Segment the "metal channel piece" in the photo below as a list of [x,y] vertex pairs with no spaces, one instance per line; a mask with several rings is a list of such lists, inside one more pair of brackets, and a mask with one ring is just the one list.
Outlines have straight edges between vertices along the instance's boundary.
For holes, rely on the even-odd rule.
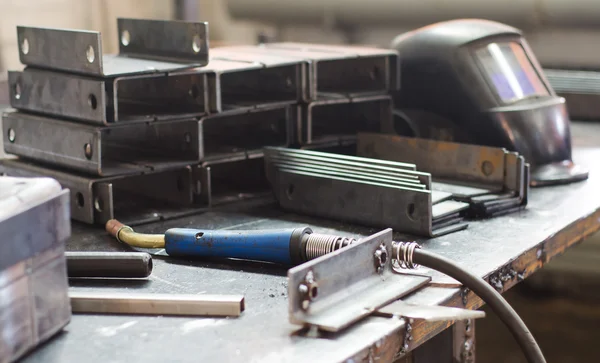
[[283,147],[289,146],[292,140],[293,126],[296,122],[296,106],[283,106],[279,105],[253,109],[232,110],[227,112],[203,117],[199,122],[200,148],[199,156],[201,161],[221,158],[237,154],[240,155],[261,150],[264,146]]
[[101,178],[90,177],[45,167],[17,159],[4,159],[0,164],[0,175],[27,177],[49,177],[58,181],[62,187],[70,189],[70,204],[71,218],[82,222],[91,224],[95,223],[102,224],[111,219],[123,216],[134,218],[148,211],[156,220],[160,219],[163,210],[167,210],[169,206],[176,206],[180,209],[193,204],[193,176],[190,168],[188,167],[142,174]]
[[213,48],[211,52],[210,63],[205,68],[214,79],[218,87],[215,93],[220,94],[221,104],[215,103],[212,111],[220,111],[229,105],[246,106],[259,106],[265,104],[300,102],[307,102],[311,100],[306,83],[307,65],[304,61],[282,57],[270,54],[261,54],[239,50],[232,51],[227,48]]
[[348,138],[354,139],[359,132],[383,132],[392,128],[393,118],[392,101],[389,96],[373,96],[354,98],[349,98],[338,96],[334,97],[330,96],[303,106],[301,123],[298,142],[302,144],[322,143],[332,140],[342,140]]
[[200,115],[208,112],[209,108],[206,74],[194,72],[154,73],[150,75],[129,76],[99,79],[72,74],[55,72],[31,68],[27,68],[23,71],[9,71],[9,83],[10,105],[16,109],[92,123],[109,125],[116,122],[151,121],[189,115]]
[[351,46],[335,46],[301,43],[267,43],[257,46],[243,46],[223,47],[226,49],[239,52],[255,52],[261,54],[277,55],[291,59],[303,60],[308,62],[310,66],[306,83],[310,89],[309,94],[315,96],[319,93],[357,94],[364,93],[381,93],[399,89],[400,82],[399,73],[399,61],[398,54],[392,50]]
[[69,294],[73,313],[131,314],[136,315],[167,315],[190,316],[240,316],[244,308],[244,296],[240,295],[187,295],[165,294],[142,294],[76,291],[70,291]]
[[213,206],[254,197],[258,195],[263,195],[269,192],[269,185],[266,176],[262,152],[255,152],[244,155],[233,156],[229,157],[206,161],[202,163],[193,169],[194,173],[195,189],[196,201],[203,205],[209,206]]
[[476,186],[504,185],[505,155],[505,149],[448,142],[391,135],[360,133],[358,137],[357,154],[361,156],[389,160],[396,160],[416,164],[419,170],[433,174],[436,178],[456,180],[472,183]]
[[293,324],[307,326],[315,326],[324,331],[337,332],[364,318],[385,305],[408,294],[429,283],[430,277],[397,274],[392,271],[391,263],[392,229],[388,229],[362,239],[357,243],[290,269],[288,275],[289,320]]
[[[101,36],[100,32],[63,29],[40,28],[17,26],[20,59],[22,64],[48,69],[105,77],[113,77],[121,75],[172,71],[180,69],[203,66],[208,63],[208,45],[206,35],[207,23],[157,22],[132,19],[119,19],[132,27],[133,34],[125,29],[119,34],[119,42],[122,46],[125,42],[134,49],[133,53],[139,58],[130,57],[127,53],[123,55],[103,55]],[[190,63],[189,50],[194,52],[194,61]],[[173,45],[172,38],[177,33],[176,39],[181,39]],[[172,61],[155,60],[150,58],[168,59]],[[172,62],[173,58],[186,64]],[[183,29],[187,33],[180,33]],[[199,51],[195,52],[197,46]]]
[[3,137],[6,152],[31,159],[99,176],[108,176],[141,172],[187,165],[200,160],[199,129],[198,121],[193,119],[164,122],[127,124],[111,127],[100,127],[65,121],[35,115],[8,111],[3,116]]

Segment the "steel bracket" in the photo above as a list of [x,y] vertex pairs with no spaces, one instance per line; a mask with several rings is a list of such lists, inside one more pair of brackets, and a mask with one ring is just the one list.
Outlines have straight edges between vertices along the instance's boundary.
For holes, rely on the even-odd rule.
[[392,230],[388,229],[362,239],[357,243],[288,270],[288,284],[289,318],[292,324],[307,326],[315,326],[324,331],[337,332],[370,315],[378,309],[424,286],[430,281],[429,277],[413,275],[400,275],[393,272],[391,265]]
[[208,62],[208,50],[207,23],[202,23],[133,19],[119,19],[118,20],[119,55],[104,55],[102,51],[102,41],[100,32],[92,31],[41,28],[18,26],[17,31],[20,59],[23,64],[36,67],[90,75],[101,77],[114,77],[133,74],[174,71],[179,69],[205,66]]

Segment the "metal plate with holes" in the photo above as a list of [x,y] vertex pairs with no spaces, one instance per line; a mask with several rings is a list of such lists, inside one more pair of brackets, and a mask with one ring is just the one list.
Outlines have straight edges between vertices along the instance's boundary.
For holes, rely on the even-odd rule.
[[399,61],[398,54],[393,50],[351,46],[344,46],[297,43],[268,43],[257,46],[241,46],[223,47],[228,50],[238,52],[265,54],[306,61],[310,65],[306,83],[309,88],[309,93],[314,100],[318,93],[329,93],[352,94],[386,92],[399,89],[400,82],[399,71]]
[[408,294],[425,285],[430,281],[429,277],[396,274],[391,269],[391,259],[392,230],[388,229],[362,239],[357,243],[288,270],[288,284],[289,318],[292,324],[307,326],[315,326],[324,331],[336,332],[369,315],[387,304]]
[[121,174],[129,174],[188,165],[199,161],[201,152],[199,124],[196,119],[179,120],[164,122],[124,124],[112,127],[100,127],[64,121],[14,111],[4,113],[2,122],[5,152],[46,163],[99,176],[109,176]]
[[199,23],[179,21],[148,20],[119,18],[117,21],[119,38],[119,54],[128,57],[144,59],[154,59],[178,62],[192,63],[201,66],[206,65],[208,61],[209,48],[208,41],[208,23],[203,22]]
[[189,71],[99,79],[78,75],[28,68],[23,71],[9,71],[9,89],[11,106],[17,109],[50,115],[89,123],[104,124],[108,125],[116,122],[151,121],[191,115],[201,115],[209,112],[209,104],[207,88],[207,78],[205,74]]
[[141,20],[137,19],[118,19],[120,31],[119,36],[120,49],[128,48],[125,53],[118,55],[104,55],[102,51],[102,41],[100,32],[78,30],[39,28],[19,26],[17,30],[20,60],[22,64],[42,68],[105,77],[145,73],[174,71],[180,69],[203,66],[208,63],[207,23]]
[[192,206],[194,198],[192,169],[188,167],[142,174],[101,178],[92,178],[55,169],[46,168],[29,162],[16,159],[4,159],[0,165],[0,175],[4,175],[24,177],[50,177],[56,180],[65,188],[71,189],[70,202],[71,218],[82,222],[103,224],[110,219],[117,218],[126,223],[138,223],[144,221],[159,220],[167,215],[175,216],[187,213],[198,208]]
[[392,99],[388,96],[372,96],[352,98],[341,96],[329,96],[303,106],[301,110],[302,116],[298,141],[301,144],[321,143],[336,140],[355,139],[358,132],[382,132],[391,129],[393,120],[392,107]]
[[[363,158],[312,151],[277,148],[264,148],[266,173],[276,198],[283,209],[305,214],[376,227],[392,227],[397,231],[426,236],[434,236],[441,232],[437,228],[439,222],[443,222],[444,234],[465,228],[459,213],[467,207],[466,203],[447,201],[434,205],[436,213],[432,207],[431,182],[431,174],[414,171],[414,165],[410,164]],[[453,227],[447,228],[450,223]]]

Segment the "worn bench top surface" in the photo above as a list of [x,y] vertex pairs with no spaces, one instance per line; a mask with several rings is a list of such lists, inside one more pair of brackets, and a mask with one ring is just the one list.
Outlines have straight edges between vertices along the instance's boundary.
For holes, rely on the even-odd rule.
[[[156,257],[153,274],[148,280],[128,281],[73,281],[73,288],[80,290],[207,294],[245,294],[247,310],[238,318],[199,318],[87,315],[75,315],[65,332],[29,356],[24,362],[125,362],[274,361],[340,361],[351,357],[360,358],[372,353],[384,358],[394,355],[401,343],[404,323],[401,319],[370,317],[340,334],[319,339],[309,338],[297,333],[298,328],[288,323],[286,269],[263,264],[234,261],[190,261]],[[421,242],[425,248],[453,259],[465,267],[496,282],[500,289],[506,290],[541,267],[544,263],[600,228],[600,124],[574,123],[573,128],[574,160],[590,169],[590,179],[584,182],[562,186],[532,189],[528,208],[524,211],[484,221],[471,222],[467,230]],[[283,213],[273,204],[256,203],[247,207],[212,212],[165,222],[139,226],[135,230],[158,233],[172,227],[247,229],[275,228],[305,224],[320,232],[359,236],[368,235],[378,230]],[[462,306],[461,292],[450,278],[422,269],[420,273],[431,273],[436,286],[428,287],[408,298],[414,302]],[[109,238],[102,229],[74,223],[72,237],[67,246],[68,250],[126,250],[123,246]],[[412,348],[443,329],[445,324],[415,328]],[[467,307],[476,308],[482,304],[475,296],[467,295]],[[502,277],[512,270],[517,276],[503,281]],[[397,241],[408,237],[396,234]]]

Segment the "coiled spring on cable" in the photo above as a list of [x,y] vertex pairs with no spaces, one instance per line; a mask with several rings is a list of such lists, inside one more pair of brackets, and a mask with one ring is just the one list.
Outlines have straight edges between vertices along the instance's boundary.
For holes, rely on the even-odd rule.
[[357,241],[354,239],[340,236],[312,233],[307,235],[307,240],[305,246],[306,255],[308,260],[314,259],[350,245]]
[[396,257],[392,260],[392,267],[397,270],[400,269],[414,269],[419,266],[413,262],[413,255],[416,248],[420,249],[421,247],[418,243],[414,242],[392,242],[392,256]]

